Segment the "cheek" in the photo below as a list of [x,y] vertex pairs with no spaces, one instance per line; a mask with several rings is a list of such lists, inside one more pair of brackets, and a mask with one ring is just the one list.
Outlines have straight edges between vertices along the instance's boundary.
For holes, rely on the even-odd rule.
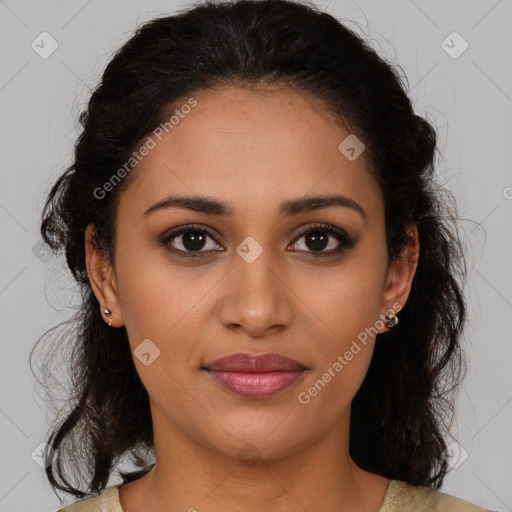
[[[213,308],[210,295],[222,276],[222,271],[201,272],[199,267],[179,267],[163,255],[157,255],[158,251],[137,251],[135,247],[127,247],[116,262],[116,272],[119,284],[118,291],[125,325],[136,368],[147,390],[152,398],[165,400],[165,394],[174,395],[183,395],[183,388],[178,384],[188,382],[197,376],[203,355],[200,340],[204,337],[203,332],[209,331]],[[145,346],[144,353],[150,352],[149,363],[146,367],[145,361],[137,357]]]
[[125,243],[124,247],[119,245],[119,255],[116,261],[116,274],[118,282],[118,294],[127,331],[135,343],[137,339],[151,338],[162,340],[166,339],[175,326],[199,303],[209,282],[208,277],[198,273],[197,269],[179,267],[168,259],[163,249],[143,249],[134,244]]
[[358,254],[330,273],[318,274],[318,278],[309,277],[303,280],[301,295],[308,298],[305,304],[313,314],[309,314],[322,329],[329,337],[344,343],[353,338],[366,329],[374,325],[379,318],[382,300],[382,287],[385,271],[385,264],[384,260],[377,261],[371,256]]
[[[185,270],[169,263],[165,258],[155,257],[155,250],[150,253],[123,250],[123,255],[116,262],[116,273],[119,282],[118,291],[124,322],[137,371],[153,402],[164,408],[168,408],[170,397],[184,405],[190,396],[183,392],[185,383],[189,384],[192,373],[198,371],[197,337],[198,327],[206,317],[204,309],[206,302],[202,299],[207,291],[215,285],[214,276],[200,275],[196,272],[196,279],[192,280],[192,270]],[[198,406],[191,401],[190,410]]]
[[[299,403],[306,406],[311,415],[321,417],[325,424],[335,421],[343,411],[346,411],[365,378],[372,357],[376,333],[374,329],[377,320],[379,320],[378,300],[370,295],[372,288],[359,281],[354,282],[350,280],[342,290],[338,289],[332,292],[333,301],[324,302],[322,313],[322,321],[317,320],[310,332],[311,339],[315,340],[315,349],[312,353],[315,365],[308,378],[301,387],[297,398]],[[347,285],[354,284],[354,288]]]
[[[337,405],[336,409],[348,405],[363,381],[371,360],[376,334],[383,326],[380,312],[382,297],[382,283],[385,271],[385,258],[378,260],[370,252],[367,256],[360,254],[351,262],[323,282],[307,280],[302,293],[309,298],[307,302],[310,336],[315,342],[315,370],[308,381],[309,389],[301,388],[307,395],[305,401],[322,394],[320,402],[334,400]],[[318,287],[312,287],[314,281]]]

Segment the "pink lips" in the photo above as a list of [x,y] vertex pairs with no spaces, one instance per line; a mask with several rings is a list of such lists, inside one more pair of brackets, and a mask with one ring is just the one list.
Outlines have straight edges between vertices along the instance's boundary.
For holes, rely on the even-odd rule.
[[307,368],[294,360],[278,354],[269,353],[258,356],[252,356],[248,354],[238,353],[217,360],[204,366],[204,368],[215,381],[224,387],[242,396],[253,398],[265,398],[276,394],[293,385],[305,372]]

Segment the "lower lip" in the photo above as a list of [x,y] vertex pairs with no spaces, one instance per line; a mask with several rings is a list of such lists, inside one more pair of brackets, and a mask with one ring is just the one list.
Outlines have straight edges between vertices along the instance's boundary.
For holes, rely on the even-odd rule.
[[227,371],[214,371],[206,369],[206,371],[217,383],[239,395],[250,398],[266,398],[274,395],[292,386],[302,377],[306,370],[298,371],[279,371],[260,373],[239,372]]

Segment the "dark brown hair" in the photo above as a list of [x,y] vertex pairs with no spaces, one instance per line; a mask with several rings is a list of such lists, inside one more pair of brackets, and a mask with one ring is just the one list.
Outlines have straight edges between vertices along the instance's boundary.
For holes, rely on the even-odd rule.
[[143,24],[111,59],[79,120],[83,129],[76,144],[73,162],[58,179],[48,195],[42,216],[41,235],[54,252],[64,251],[67,264],[79,286],[83,300],[69,330],[48,354],[47,362],[67,349],[71,386],[68,408],[53,428],[48,443],[58,453],[46,470],[52,487],[82,497],[102,491],[120,458],[127,455],[140,467],[146,466],[154,443],[148,396],[134,365],[125,328],[110,329],[101,316],[100,305],[92,292],[86,269],[84,234],[88,223],[95,224],[97,246],[112,257],[115,237],[115,216],[119,196],[130,176],[100,200],[94,192],[128,161],[133,152],[179,100],[198,91],[225,84],[248,88],[258,84],[283,85],[315,95],[364,142],[384,198],[387,248],[390,260],[397,257],[407,240],[407,226],[417,225],[421,247],[418,267],[407,303],[399,315],[399,325],[377,337],[374,355],[364,382],[352,402],[350,455],[361,468],[386,477],[439,488],[447,470],[444,438],[452,413],[451,394],[460,380],[464,363],[459,343],[465,318],[465,302],[461,291],[466,269],[457,234],[453,200],[435,181],[436,131],[432,125],[414,112],[405,84],[396,67],[380,57],[363,38],[330,15],[319,11],[315,6],[284,0],[242,0],[229,2],[204,2],[176,15],[158,18]]

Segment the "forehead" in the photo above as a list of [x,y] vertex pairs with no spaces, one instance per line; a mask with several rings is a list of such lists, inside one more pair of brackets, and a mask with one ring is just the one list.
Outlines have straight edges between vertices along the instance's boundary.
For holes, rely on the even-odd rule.
[[[310,193],[332,193],[338,191],[358,201],[369,201],[368,195],[379,195],[379,190],[370,172],[370,163],[364,152],[354,160],[349,160],[339,149],[340,144],[351,134],[335,116],[328,112],[324,103],[311,95],[284,88],[269,90],[252,90],[230,86],[224,86],[195,93],[191,96],[196,103],[192,108],[181,108],[178,101],[169,112],[168,119],[174,114],[172,126],[158,136],[150,135],[155,143],[132,171],[131,182],[122,196],[131,206],[141,210],[169,195],[203,195],[214,196],[230,202],[237,199],[240,207],[253,210],[282,202],[284,197],[298,197]],[[183,105],[190,104],[185,97]]]

